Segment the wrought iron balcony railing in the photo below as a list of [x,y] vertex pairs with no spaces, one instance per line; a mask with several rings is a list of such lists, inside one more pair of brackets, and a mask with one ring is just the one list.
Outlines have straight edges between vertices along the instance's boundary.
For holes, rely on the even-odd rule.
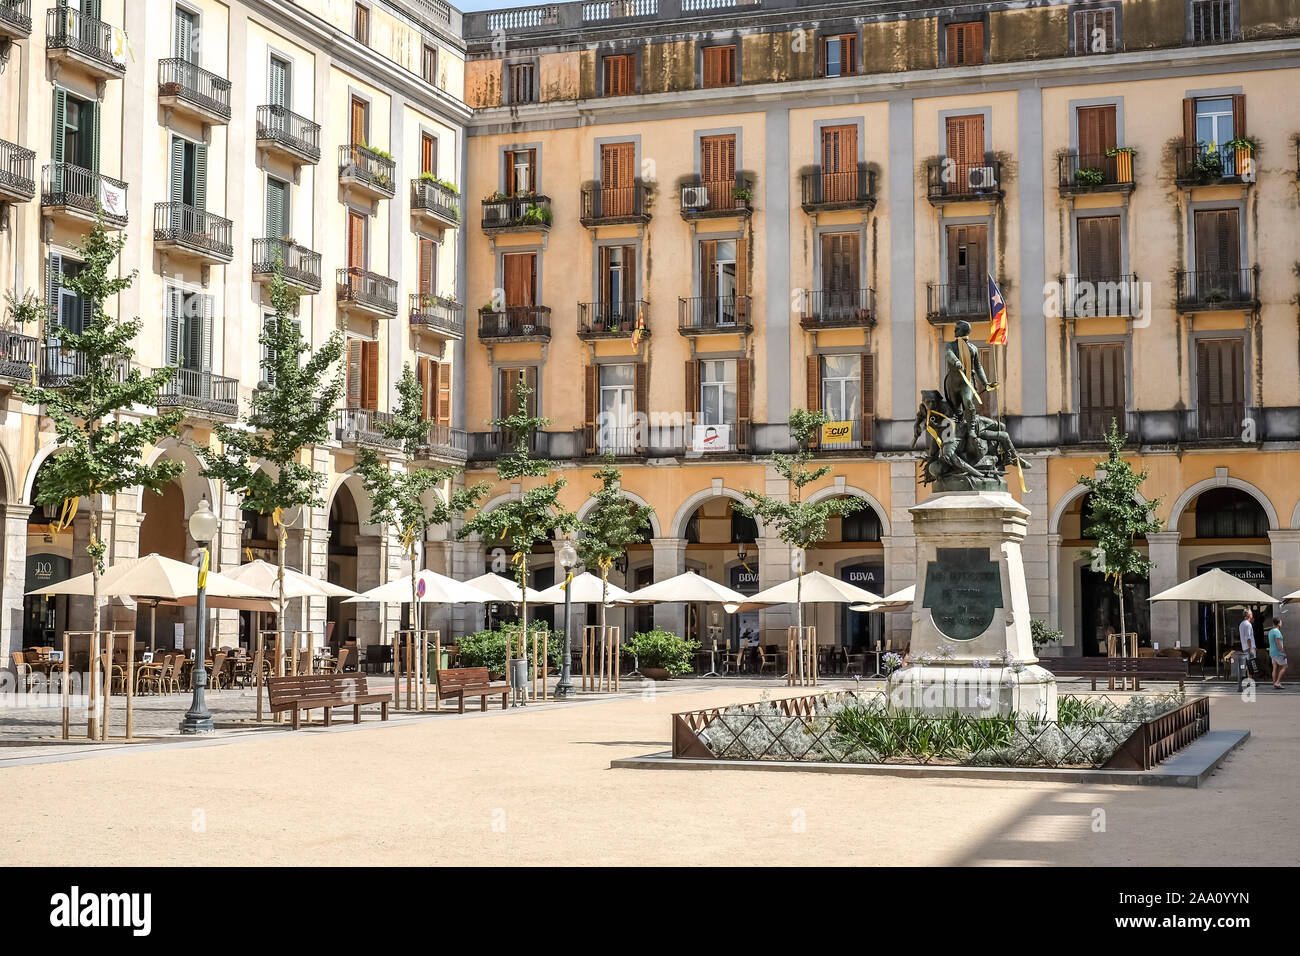
[[412,208],[419,212],[426,212],[447,222],[454,224],[460,224],[460,194],[454,189],[440,182],[425,178],[418,178],[412,181]]
[[642,335],[649,335],[649,303],[644,299],[618,302],[586,302],[578,304],[578,335],[583,338],[616,338],[631,337],[635,332],[640,320],[643,326]]
[[1153,306],[1145,297],[1136,273],[1114,275],[1072,274],[1058,277],[1062,296],[1061,309],[1064,318],[1114,317],[1132,317]]
[[228,263],[233,257],[232,233],[234,224],[230,220],[207,211],[177,202],[155,203],[154,220],[154,239],[156,243],[172,244]]
[[257,139],[259,143],[271,143],[291,153],[312,164],[317,163],[321,156],[320,136],[321,130],[320,125],[280,105],[261,105],[256,110]]
[[34,337],[11,331],[0,331],[0,378],[29,381],[32,375],[32,370],[39,360],[39,340]]
[[649,187],[638,178],[631,187],[609,187],[598,182],[585,185],[581,188],[581,223],[586,226],[608,223],[647,221],[650,217],[648,199]]
[[[73,380],[82,378],[87,374],[88,364],[85,353],[66,348],[55,342],[47,342],[40,346],[40,363],[37,371],[39,384],[43,387],[54,388],[62,388]],[[126,380],[131,368],[131,360],[126,357],[119,357],[114,364],[114,370],[117,381],[122,382]]]
[[99,173],[67,163],[44,165],[42,172],[42,185],[41,206],[57,207],[71,210],[92,218],[101,207],[106,221],[119,227],[127,224],[127,184]]
[[1058,157],[1058,190],[1063,195],[1097,191],[1132,191],[1135,187],[1133,166],[1135,153],[1128,151],[1111,154],[1081,154],[1077,152],[1064,153]]
[[337,300],[340,305],[354,305],[384,313],[391,316],[396,316],[398,312],[398,283],[394,280],[357,267],[338,268],[336,275]]
[[354,144],[339,146],[339,176],[341,182],[349,182],[358,184],[389,198],[395,197],[396,187],[395,182],[396,164],[393,159],[363,145]]
[[33,198],[35,194],[34,167],[35,151],[4,140],[0,140],[0,195],[11,200],[27,201]]
[[47,11],[46,52],[75,54],[94,66],[98,72],[107,77],[124,75],[128,57],[125,34],[108,23],[82,13],[66,5],[56,5]]
[[540,338],[549,339],[551,335],[550,321],[551,311],[549,307],[539,306],[506,306],[501,310],[479,309],[479,335],[480,339],[503,338]]
[[32,27],[31,6],[31,0],[0,0],[0,35],[16,37],[26,37],[30,35]]
[[497,197],[484,200],[482,210],[482,228],[486,231],[509,229],[546,231],[551,227],[553,219],[550,197],[538,194],[523,194],[510,197]]
[[238,383],[236,379],[213,374],[209,369],[173,368],[173,378],[161,388],[158,399],[158,407],[177,407],[225,418],[235,418],[238,413]]
[[345,408],[338,411],[336,438],[341,442],[397,450],[401,449],[401,442],[386,435],[384,430],[394,419],[391,413],[362,408]]
[[441,424],[431,424],[420,448],[421,457],[464,462],[468,457],[468,435],[465,430]]
[[1239,310],[1256,308],[1259,304],[1256,290],[1258,266],[1252,268],[1225,270],[1179,271],[1176,275],[1177,308],[1184,311]]
[[814,171],[801,176],[802,206],[805,211],[810,211],[846,208],[874,208],[876,200],[875,191],[875,172],[868,170],[864,164],[859,164],[856,169],[845,171],[827,171],[819,165]]
[[750,178],[737,175],[734,179],[718,180],[707,180],[697,179],[680,187],[681,215],[687,220],[720,215],[735,215],[748,216],[752,213],[753,191],[753,182]]
[[253,239],[252,254],[252,276],[256,278],[268,278],[273,275],[278,262],[285,280],[291,285],[314,292],[319,291],[322,285],[322,254],[283,239],[275,238]]
[[210,118],[228,121],[231,117],[231,82],[182,58],[168,58],[159,61],[159,97],[172,97],[193,107]]
[[836,290],[819,290],[805,293],[800,324],[806,329],[842,328],[847,327],[870,327],[876,325],[875,298],[874,290],[868,287],[860,289]]
[[989,320],[989,299],[987,282],[971,280],[958,283],[930,283],[927,288],[927,318],[932,323],[954,322],[959,319],[976,322]]
[[1253,150],[1232,148],[1210,144],[1196,144],[1179,146],[1175,151],[1175,184],[1181,186],[1248,183],[1255,180]]
[[434,331],[451,337],[460,338],[464,336],[465,329],[464,306],[454,300],[427,293],[410,293],[409,298],[409,320],[413,326],[430,329]]
[[679,298],[679,332],[686,335],[717,332],[722,333],[751,331],[751,298],[746,295],[728,296],[707,296]]
[[997,201],[1003,197],[1000,161],[990,159],[975,163],[955,163],[944,157],[930,162],[927,166],[927,197],[932,204],[939,204],[958,201]]

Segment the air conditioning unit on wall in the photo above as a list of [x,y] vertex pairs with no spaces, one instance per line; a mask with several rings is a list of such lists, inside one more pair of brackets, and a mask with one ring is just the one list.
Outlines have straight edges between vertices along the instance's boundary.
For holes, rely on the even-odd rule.
[[709,206],[709,196],[707,186],[683,186],[681,193],[682,208],[687,210],[705,208]]
[[971,190],[989,190],[997,188],[994,166],[978,166],[969,168],[968,173],[968,185]]

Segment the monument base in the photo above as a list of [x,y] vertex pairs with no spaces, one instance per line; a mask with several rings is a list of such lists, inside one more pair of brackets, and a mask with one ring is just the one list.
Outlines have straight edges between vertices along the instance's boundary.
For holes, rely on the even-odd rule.
[[1004,716],[1012,714],[1055,720],[1057,716],[1057,686],[1053,674],[1036,665],[1004,667],[995,663],[987,667],[954,664],[949,666],[916,664],[902,667],[891,675],[885,687],[892,706],[932,715],[956,713],[975,716]]

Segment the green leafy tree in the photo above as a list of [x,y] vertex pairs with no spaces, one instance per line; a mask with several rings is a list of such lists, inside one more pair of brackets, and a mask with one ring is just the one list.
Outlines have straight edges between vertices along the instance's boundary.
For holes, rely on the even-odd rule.
[[[175,372],[167,367],[146,375],[132,365],[134,338],[143,326],[139,318],[123,319],[108,316],[104,304],[131,287],[138,273],[115,275],[114,265],[127,239],[109,234],[100,217],[77,249],[84,263],[79,273],[62,277],[62,286],[90,304],[90,316],[79,333],[64,327],[49,330],[58,338],[61,359],[69,373],[57,388],[20,384],[16,389],[23,401],[40,406],[53,424],[59,451],[44,464],[35,504],[63,506],[60,527],[68,528],[82,498],[89,502],[89,542],[86,550],[92,561],[92,605],[94,640],[98,647],[100,628],[100,583],[106,551],[101,529],[103,498],[136,486],[158,494],[185,469],[181,462],[164,458],[150,466],[143,461],[145,450],[174,432],[182,419],[180,411],[157,413],[158,394]],[[68,704],[64,696],[63,735],[68,736]]]
[[[476,532],[484,541],[505,541],[512,550],[516,581],[522,589],[527,586],[528,556],[535,545],[550,538],[556,533],[569,533],[577,530],[579,523],[575,515],[564,508],[557,498],[567,483],[562,477],[551,481],[524,488],[519,497],[502,503],[489,511],[481,511],[465,523],[457,534],[462,538]],[[555,466],[553,462],[532,457],[529,447],[532,436],[549,424],[549,420],[528,414],[528,397],[532,392],[522,380],[516,388],[513,414],[493,420],[492,425],[507,436],[511,450],[497,460],[497,476],[502,483],[510,483],[549,477]],[[526,591],[521,606],[521,657],[526,644],[528,605]]]
[[802,602],[802,580],[806,552],[825,539],[829,518],[849,514],[865,506],[864,500],[849,498],[830,498],[810,503],[803,499],[805,487],[821,479],[831,471],[830,465],[810,467],[809,463],[814,457],[808,446],[829,418],[820,411],[793,409],[789,417],[790,433],[797,445],[793,455],[773,454],[771,461],[774,468],[789,484],[789,499],[780,499],[752,490],[742,490],[747,501],[734,504],[735,510],[746,516],[760,520],[792,548],[792,559],[797,577],[797,621],[802,639],[804,617]]
[[1091,521],[1083,530],[1084,535],[1097,541],[1096,547],[1082,552],[1094,571],[1101,572],[1114,588],[1119,604],[1121,643],[1127,641],[1124,595],[1125,579],[1131,577],[1147,577],[1154,564],[1135,546],[1136,540],[1163,530],[1163,522],[1152,516],[1161,499],[1141,504],[1135,499],[1148,476],[1148,471],[1137,472],[1120,456],[1128,436],[1121,433],[1113,419],[1104,439],[1108,447],[1108,457],[1095,466],[1100,475],[1080,475],[1077,482],[1088,489]]
[[284,571],[288,529],[285,523],[285,511],[325,506],[320,493],[326,476],[313,468],[308,449],[328,439],[336,405],[345,388],[342,369],[330,374],[343,355],[342,334],[335,330],[313,354],[308,355],[308,346],[295,319],[298,293],[284,281],[282,263],[277,256],[270,292],[275,316],[266,322],[259,339],[266,357],[266,387],[255,390],[243,424],[220,424],[215,431],[222,448],[199,447],[206,477],[219,479],[242,499],[242,508],[270,516],[277,536],[278,630],[282,641],[285,623]]
[[491,488],[486,482],[455,490],[446,498],[440,493],[442,486],[462,472],[459,468],[428,469],[418,465],[420,449],[431,424],[424,416],[423,388],[408,363],[397,386],[399,401],[391,420],[383,425],[382,432],[389,439],[400,443],[403,453],[402,470],[394,470],[370,448],[363,449],[357,459],[357,470],[371,499],[373,520],[396,529],[412,568],[412,627],[419,629],[417,581],[415,573],[418,547],[430,528],[450,525],[476,506]]
[[606,453],[603,466],[593,475],[600,483],[600,487],[589,495],[596,503],[581,526],[581,536],[577,543],[577,552],[584,565],[599,570],[602,582],[602,597],[600,611],[600,624],[603,632],[606,625],[606,605],[608,601],[608,573],[615,560],[626,553],[628,545],[644,542],[647,538],[650,518],[655,510],[649,506],[636,504],[622,495],[619,486],[623,473],[615,466],[613,453]]

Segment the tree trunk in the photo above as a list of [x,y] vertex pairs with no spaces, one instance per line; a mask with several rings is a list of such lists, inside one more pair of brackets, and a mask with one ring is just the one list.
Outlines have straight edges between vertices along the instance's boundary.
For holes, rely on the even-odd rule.
[[804,683],[805,675],[805,660],[806,654],[804,646],[805,637],[802,598],[802,569],[797,573],[796,584],[797,627],[799,659],[798,663],[800,683]]
[[[276,665],[275,672],[277,677],[284,677],[285,621],[286,617],[284,587],[284,571],[287,546],[287,532],[281,520],[277,520],[277,620]],[[272,718],[276,722],[281,722],[284,718],[284,714],[277,714]]]
[[[88,680],[89,703],[87,728],[89,740],[97,739],[99,728],[98,714],[99,702],[96,691],[98,687],[100,624],[100,582],[99,559],[92,555],[92,635],[90,646]],[[92,509],[91,520],[92,549],[96,540],[97,520],[97,509]]]
[[419,615],[417,557],[415,540],[413,535],[407,548],[412,570],[411,581],[411,635],[412,645],[416,650],[415,670],[418,676],[418,687],[416,697],[417,708],[425,710],[424,692],[427,680],[422,633]]
[[1127,657],[1127,636],[1123,587],[1123,577],[1122,573],[1117,576],[1116,590],[1119,603],[1120,629],[1120,657]]
[[[527,580],[527,554],[521,553],[521,560],[518,578],[521,589],[521,612],[520,657],[526,658],[528,629],[527,624],[528,619]],[[507,651],[507,683],[510,679],[510,655]]]

